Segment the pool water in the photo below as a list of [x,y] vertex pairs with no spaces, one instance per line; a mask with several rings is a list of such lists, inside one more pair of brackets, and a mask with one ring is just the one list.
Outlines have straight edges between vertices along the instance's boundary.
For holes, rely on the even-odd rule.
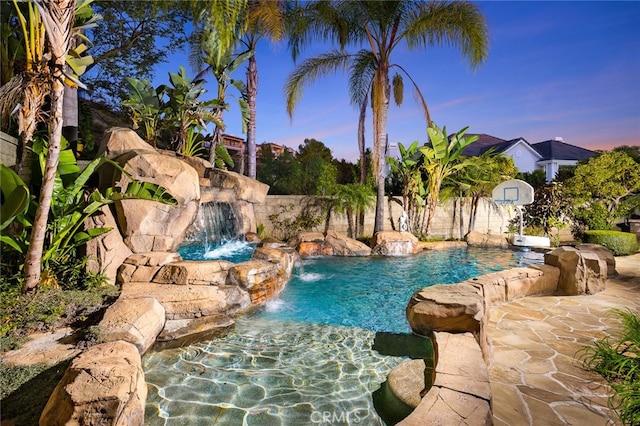
[[178,250],[178,252],[184,260],[225,260],[237,263],[250,260],[255,249],[255,245],[242,240],[226,240],[219,243],[207,245],[195,244],[189,244],[181,246]]
[[374,395],[391,371],[404,360],[411,358],[429,358],[433,355],[430,341],[411,334],[405,316],[405,307],[414,291],[433,284],[457,282],[490,272],[541,262],[537,253],[468,248],[460,250],[432,251],[409,257],[319,258],[304,260],[281,295],[248,314],[236,319],[236,326],[227,336],[187,347],[150,353],[142,360],[149,389],[145,425],[277,425],[350,424],[385,425],[378,413]]

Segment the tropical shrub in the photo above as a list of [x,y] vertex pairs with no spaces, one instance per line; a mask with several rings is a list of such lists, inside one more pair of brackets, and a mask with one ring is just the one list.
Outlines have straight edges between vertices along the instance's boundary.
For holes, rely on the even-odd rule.
[[610,398],[610,403],[619,416],[624,425],[640,425],[640,314],[629,310],[614,310],[615,314],[619,317],[622,323],[622,329],[615,340],[605,339],[596,341],[594,346],[584,348],[581,359],[587,368],[603,376],[614,391],[614,396]]
[[300,232],[312,230],[321,224],[324,216],[323,205],[311,202],[304,203],[302,211],[298,214],[293,214],[296,206],[292,204],[280,207],[280,212],[275,214],[269,215],[269,219],[274,227],[274,237],[279,238],[285,241],[299,234]]
[[633,254],[638,250],[637,239],[635,234],[617,231],[593,230],[593,231],[584,231],[584,241],[590,243],[601,245],[611,250],[615,256],[621,256]]

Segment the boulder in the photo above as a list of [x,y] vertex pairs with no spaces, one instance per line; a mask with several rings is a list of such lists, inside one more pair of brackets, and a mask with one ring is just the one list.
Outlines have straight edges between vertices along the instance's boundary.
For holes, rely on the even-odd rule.
[[465,236],[465,240],[469,246],[480,247],[489,247],[508,248],[508,242],[506,238],[502,235],[490,234],[483,234],[477,231],[471,231]]
[[595,253],[599,258],[604,260],[607,264],[607,275],[610,276],[616,275],[616,261],[612,251],[606,247],[596,244],[585,243],[576,246],[575,248],[580,251],[586,251]]
[[142,282],[129,282],[122,285],[120,298],[134,298],[153,297],[164,307],[166,320],[198,318],[209,315],[234,315],[250,306],[250,298],[248,293],[236,286],[219,285],[219,286],[184,284],[186,285],[161,284]]
[[269,189],[269,186],[256,180],[234,172],[218,169],[210,169],[208,177],[211,183],[211,186],[225,190],[234,190],[237,200],[246,201],[253,204],[260,204],[264,202]]
[[390,372],[387,379],[387,384],[393,395],[405,405],[413,409],[417,407],[426,391],[432,382],[432,370],[427,368],[424,359],[415,359],[403,362]]
[[487,274],[470,279],[464,282],[481,288],[486,302],[490,305],[497,303],[514,300],[514,299],[531,295],[546,294],[552,294],[557,290],[559,275],[559,269],[549,265],[540,265],[524,268],[514,268],[502,271]]
[[120,298],[112,305],[107,309],[102,320],[99,324],[102,336],[107,342],[121,340],[134,344],[142,356],[154,343],[156,338],[163,328],[165,323],[165,311],[161,304],[155,299],[150,297],[142,297],[144,298],[130,299]]
[[333,255],[338,256],[369,256],[371,253],[371,248],[365,244],[357,240],[340,235],[334,231],[329,230],[327,233],[325,239],[325,244],[331,245]]
[[481,351],[472,335],[468,333],[460,334],[434,333],[434,347],[437,351],[437,362],[434,383],[413,412],[398,424],[398,426],[449,425],[492,425],[491,399],[491,391],[487,366],[484,362]]
[[152,282],[160,284],[175,284],[184,285],[188,284],[195,285],[220,285],[226,282],[229,269],[234,265],[232,262],[221,260],[212,260],[210,261],[183,261],[175,262],[162,266],[154,277]]
[[[134,252],[163,251],[175,251],[184,238],[184,233],[195,217],[200,199],[200,183],[195,169],[174,156],[163,155],[145,142],[134,132],[128,129],[114,129],[107,133],[100,150],[116,162],[135,178],[162,186],[178,201],[176,207],[147,200],[121,200],[115,204],[117,221],[125,243]],[[106,168],[100,175],[100,187],[115,186],[125,191],[131,180],[128,176],[115,169]]]
[[456,284],[436,285],[424,288],[414,293],[410,300],[406,309],[406,314],[410,327],[415,333],[426,336],[435,331],[458,333],[471,332],[475,336],[485,357],[489,357],[489,350],[486,330],[488,319],[488,301],[484,298],[482,289],[466,282]]
[[417,334],[426,335],[433,331],[459,332],[468,332],[479,333],[482,324],[486,322],[484,299],[480,289],[465,282],[457,284],[441,284],[423,288],[413,294],[406,309],[407,318],[412,330]]
[[265,260],[250,260],[250,261],[239,263],[229,269],[229,273],[227,279],[227,284],[238,286],[247,291],[248,291],[252,305],[258,305],[272,298],[281,292],[285,285],[288,277],[277,263],[272,263]]
[[205,178],[209,170],[213,168],[213,166],[211,162],[205,159],[199,157],[189,156],[184,156],[180,157],[180,160],[186,163],[190,166],[195,169],[197,173],[199,178]]
[[281,243],[277,244],[274,243],[258,247],[254,252],[253,257],[254,260],[264,260],[272,263],[279,264],[280,272],[284,277],[287,282],[290,278],[296,263],[300,261],[300,256],[296,250]]
[[143,425],[147,390],[139,352],[133,344],[122,341],[116,341],[93,346],[75,358],[71,363],[50,397],[41,415],[39,424],[45,426],[52,425],[99,425],[132,426]]
[[111,228],[111,231],[87,242],[86,246],[87,264],[86,269],[90,272],[103,274],[109,284],[114,285],[118,274],[118,269],[123,262],[132,252],[124,242],[122,236],[119,231],[116,221],[108,205],[105,205],[97,212],[88,218],[85,222],[85,229],[100,228]]
[[115,159],[121,155],[133,150],[143,150],[152,152],[156,152],[158,151],[141,138],[137,134],[133,129],[115,127],[107,130],[105,133],[97,154],[99,155],[103,154],[110,159]]
[[[173,206],[149,200],[126,199],[115,203],[118,223],[126,243],[134,252],[163,251],[176,251],[183,240],[187,229],[195,218],[198,208],[200,196],[200,187],[196,171],[190,166],[176,158],[144,151],[132,151],[119,157],[115,160],[135,178],[162,186],[177,200],[177,205]],[[129,176],[115,172],[115,186],[125,190],[130,181]]]
[[416,253],[420,250],[418,239],[412,234],[408,232],[386,231],[375,233],[372,241],[373,253],[377,254],[393,256],[407,255]]
[[559,268],[559,272],[558,292],[565,295],[594,294],[604,290],[607,277],[607,263],[596,254],[590,251],[580,251],[572,247],[560,247],[544,255],[544,260],[545,264],[551,265]]

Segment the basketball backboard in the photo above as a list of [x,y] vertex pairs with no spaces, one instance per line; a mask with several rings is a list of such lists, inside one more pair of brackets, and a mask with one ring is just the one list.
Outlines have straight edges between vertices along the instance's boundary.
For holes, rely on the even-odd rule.
[[534,202],[534,190],[532,186],[526,182],[518,179],[514,179],[512,180],[506,181],[496,186],[492,192],[493,201],[499,204],[521,205],[528,205]]

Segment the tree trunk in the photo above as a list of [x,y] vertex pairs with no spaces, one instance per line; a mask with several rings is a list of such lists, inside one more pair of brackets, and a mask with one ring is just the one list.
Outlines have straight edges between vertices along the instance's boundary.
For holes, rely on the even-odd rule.
[[365,134],[365,130],[366,108],[368,104],[365,99],[362,104],[359,117],[358,130],[358,142],[360,158],[360,184],[363,185],[366,183],[366,161]]
[[255,180],[256,176],[256,102],[258,82],[258,73],[256,59],[254,54],[249,59],[247,70],[247,84],[246,88],[247,92],[247,101],[249,109],[249,119],[247,133],[247,149],[248,153],[247,157],[248,169],[248,176]]
[[374,234],[383,231],[384,225],[384,208],[386,169],[386,153],[387,135],[386,130],[388,114],[390,91],[388,72],[388,65],[381,60],[376,71],[375,84],[378,84],[378,96],[382,97],[380,101],[379,110],[377,106],[373,106],[375,110],[373,115],[377,118],[374,122],[375,137],[374,144],[374,159],[376,167],[374,167],[376,179],[377,193],[374,229]]
[[53,189],[59,160],[63,120],[62,121],[64,88],[63,71],[69,46],[70,33],[74,15],[75,0],[54,0],[47,2],[43,5],[41,0],[36,2],[45,25],[47,37],[52,55],[53,70],[52,79],[49,144],[45,164],[45,168],[38,206],[36,211],[31,234],[29,247],[25,257],[23,292],[33,291],[40,282],[42,256],[48,216],[52,200]]

